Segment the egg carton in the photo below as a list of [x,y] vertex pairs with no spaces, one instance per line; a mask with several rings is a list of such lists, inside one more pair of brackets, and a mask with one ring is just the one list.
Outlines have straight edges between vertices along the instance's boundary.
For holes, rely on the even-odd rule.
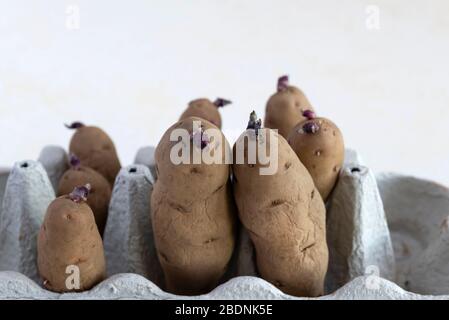
[[[104,237],[104,244],[108,278],[87,292],[58,294],[43,289],[36,269],[36,236],[48,205],[55,197],[55,189],[60,177],[67,168],[67,154],[63,148],[56,146],[46,146],[37,160],[18,161],[11,170],[0,169],[0,226],[0,299],[7,299],[306,299],[285,294],[271,284],[258,277],[253,246],[244,228],[240,229],[236,248],[228,269],[219,286],[207,294],[196,296],[177,296],[164,291],[163,275],[154,247],[150,217],[150,198],[155,176],[153,147],[143,147],[137,153],[133,164],[121,169],[114,185]],[[363,162],[355,151],[346,150],[345,161],[337,184],[327,204],[327,233],[330,261],[325,283],[326,295],[315,299],[449,299],[449,285],[449,189],[432,182],[393,173],[374,174]]]

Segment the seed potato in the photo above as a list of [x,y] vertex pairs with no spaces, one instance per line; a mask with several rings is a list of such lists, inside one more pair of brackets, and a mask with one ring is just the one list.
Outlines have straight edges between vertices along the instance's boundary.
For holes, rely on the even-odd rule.
[[221,142],[217,144],[209,142],[204,144],[204,148],[214,148],[215,152],[222,151],[222,164],[207,164],[202,161],[198,164],[174,164],[170,158],[171,149],[177,142],[170,141],[170,134],[172,130],[182,128],[187,130],[192,138],[189,142],[192,152],[202,152],[204,134],[200,133],[201,145],[196,145],[194,141],[193,120],[201,121],[204,130],[211,128],[218,129],[215,125],[201,118],[189,117],[178,122],[168,129],[157,146],[155,156],[158,179],[155,184],[151,198],[152,221],[156,247],[166,282],[166,289],[172,293],[190,295],[202,294],[210,291],[217,285],[227,269],[235,244],[236,230],[235,222],[236,218],[235,208],[230,181],[230,165],[224,162],[225,150],[230,147],[220,131]]
[[309,119],[297,124],[289,134],[288,141],[292,148],[311,175],[316,186],[324,200],[327,200],[337,181],[339,173],[344,161],[344,143],[342,134],[338,127],[331,121],[325,118],[317,118],[314,114],[309,111],[304,114],[309,115]]
[[231,103],[231,101],[222,98],[218,98],[213,102],[206,98],[202,98],[190,101],[187,108],[180,117],[180,121],[189,117],[198,117],[207,120],[221,129],[222,125],[222,121],[221,116],[218,109],[219,108]]
[[57,194],[59,196],[69,194],[75,187],[89,183],[91,186],[87,203],[93,212],[98,229],[101,236],[103,234],[107,219],[109,204],[111,197],[111,187],[107,179],[94,170],[80,164],[74,158],[72,154],[71,159],[72,164],[71,168],[64,173],[59,182]]
[[289,85],[287,76],[279,77],[278,84],[278,91],[270,97],[267,102],[264,123],[265,128],[277,129],[282,136],[286,139],[292,129],[297,123],[307,119],[301,115],[306,110],[314,110],[304,93],[297,87]]
[[[286,293],[297,296],[318,296],[323,294],[324,280],[328,263],[328,250],[326,241],[325,218],[325,207],[309,173],[283,137],[268,128],[267,133],[272,132],[272,137],[268,134],[262,139],[258,137],[257,148],[266,147],[269,151],[273,143],[278,143],[278,169],[274,175],[261,175],[259,169],[265,166],[258,161],[254,164],[248,163],[248,144],[245,144],[245,155],[243,164],[233,164],[234,179],[233,183],[234,195],[238,209],[240,220],[247,230],[255,247],[257,268],[262,278],[270,282]],[[234,146],[234,155],[240,139],[245,139],[243,134]],[[250,129],[245,134],[250,134],[256,130]]]
[[[93,213],[80,192],[78,187],[70,195],[66,195],[56,198],[49,206],[38,236],[38,268],[45,288],[52,291],[59,292],[81,291],[90,289],[105,278],[105,260],[102,241],[96,225]],[[69,266],[75,266],[79,268],[80,284],[79,288],[72,288],[67,286],[67,280],[70,275],[67,271]]]
[[121,167],[114,144],[110,137],[100,128],[93,126],[86,126],[78,122],[76,122],[67,127],[76,130],[70,141],[69,152],[77,155],[83,165],[87,166],[95,170],[104,176],[108,181],[111,186],[113,186],[116,177]]

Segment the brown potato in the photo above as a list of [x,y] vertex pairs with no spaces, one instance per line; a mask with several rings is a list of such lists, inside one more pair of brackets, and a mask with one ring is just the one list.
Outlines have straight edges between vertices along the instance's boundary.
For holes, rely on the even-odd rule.
[[288,76],[283,76],[278,79],[278,91],[270,97],[267,103],[264,122],[265,128],[278,129],[280,134],[285,138],[287,138],[289,133],[297,123],[307,119],[301,114],[306,110],[314,110],[304,93],[299,88],[288,85]]
[[231,101],[222,98],[218,98],[213,102],[208,99],[204,98],[200,98],[189,102],[187,109],[183,113],[180,118],[180,121],[189,117],[198,117],[206,120],[210,122],[216,126],[221,129],[222,123],[221,117],[218,108],[226,105],[231,103]]
[[95,221],[101,236],[103,235],[104,229],[106,224],[108,213],[109,204],[111,196],[111,187],[106,178],[91,168],[81,165],[76,156],[71,155],[71,168],[64,173],[59,182],[57,194],[59,196],[68,194],[76,187],[81,185],[90,184],[91,186],[87,203],[94,213]]
[[[234,181],[234,194],[241,222],[246,228],[255,247],[257,268],[262,278],[273,284],[285,293],[298,296],[318,296],[323,294],[324,280],[328,263],[328,250],[326,241],[325,218],[325,206],[309,174],[294,152],[283,137],[272,130],[266,129],[266,136],[261,130],[257,142],[257,148],[272,148],[276,142],[278,149],[278,165],[276,173],[272,175],[261,175],[259,169],[268,165],[263,165],[258,161],[254,164],[248,163],[248,143],[245,143],[244,154],[244,164],[233,164]],[[234,160],[236,156],[237,145],[245,138],[243,134],[234,145]],[[255,130],[249,129],[245,134],[251,134]]]
[[107,179],[111,186],[113,186],[116,177],[121,167],[114,144],[108,135],[100,128],[92,126],[86,126],[78,121],[67,127],[71,129],[77,129],[71,139],[69,147],[69,152],[77,155],[83,165],[87,166],[95,170],[101,174]]
[[[69,195],[61,196],[53,201],[48,208],[38,236],[38,269],[46,289],[57,292],[81,291],[90,289],[105,278],[105,260],[102,241],[96,225],[92,211],[85,201],[87,193],[82,187],[77,189]],[[79,288],[69,287],[66,283],[71,274],[67,269],[72,266],[79,267]]]
[[[187,164],[183,163],[176,165],[171,161],[170,156],[171,149],[177,142],[170,141],[170,133],[177,128],[186,129],[192,135],[192,124],[194,120],[201,121],[204,130],[211,128],[219,129],[211,123],[200,118],[190,117],[178,122],[168,129],[157,146],[155,153],[156,166],[158,173],[158,179],[154,186],[151,199],[152,222],[156,247],[161,265],[164,272],[167,290],[175,294],[194,295],[208,292],[216,286],[226,270],[234,248],[236,232],[235,221],[236,216],[230,181],[230,165],[224,162],[224,153],[229,146],[221,132],[222,144],[209,143],[206,147],[222,151],[223,159],[222,164],[207,164],[202,161],[198,164]],[[190,141],[191,152],[200,152],[200,148]]]
[[315,118],[314,112],[306,111],[305,114],[309,115],[309,119],[297,124],[289,134],[288,141],[292,148],[311,175],[315,184],[323,199],[326,200],[337,182],[339,173],[344,161],[344,143],[342,134],[338,127],[331,121],[325,118]]

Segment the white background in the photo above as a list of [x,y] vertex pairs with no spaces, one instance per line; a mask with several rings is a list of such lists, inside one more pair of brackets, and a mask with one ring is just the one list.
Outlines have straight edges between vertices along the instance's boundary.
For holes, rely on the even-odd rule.
[[292,82],[304,90],[320,115],[330,118],[342,129],[347,146],[358,150],[368,165],[377,171],[395,171],[427,178],[449,185],[449,0],[377,0],[301,1],[297,0],[265,1],[258,0],[124,1],[77,0],[69,1],[0,0],[0,166],[11,166],[14,161],[36,157],[45,144],[68,145],[71,133],[63,127],[63,123],[79,120],[102,127],[113,137],[124,165],[131,163],[138,147],[156,143],[166,128],[176,121],[190,99],[201,97],[223,97],[232,99],[234,104],[223,109],[224,129],[231,143],[245,127],[249,112],[254,108],[262,117],[267,98],[274,92],[277,76],[288,73]]

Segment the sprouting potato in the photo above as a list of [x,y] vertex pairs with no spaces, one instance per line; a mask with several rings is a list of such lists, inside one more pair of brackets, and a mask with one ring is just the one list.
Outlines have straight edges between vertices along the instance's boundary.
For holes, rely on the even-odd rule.
[[247,130],[240,137],[234,146],[234,159],[240,143],[249,136],[256,140],[256,149],[265,148],[271,151],[277,146],[278,150],[277,165],[277,171],[270,175],[260,175],[260,169],[268,165],[257,158],[256,163],[249,163],[249,143],[245,143],[244,152],[244,163],[234,163],[233,168],[234,177],[233,182],[234,194],[241,222],[248,231],[255,248],[257,269],[261,277],[274,285],[287,294],[298,296],[318,296],[323,294],[324,280],[328,264],[328,250],[326,241],[325,216],[325,207],[320,195],[316,188],[310,175],[287,142],[281,135],[270,129],[260,129],[260,123],[252,114]]
[[[179,121],[167,130],[158,145],[155,152],[156,169],[158,173],[158,178],[154,186],[151,198],[151,208],[152,222],[156,247],[165,278],[166,289],[173,293],[187,295],[194,295],[206,293],[215,288],[226,271],[235,245],[236,229],[235,223],[236,215],[230,180],[230,165],[225,162],[225,153],[229,146],[225,138],[215,125],[203,119],[195,117],[189,117]],[[216,151],[221,150],[223,158],[221,163],[209,164],[203,162],[174,164],[170,158],[171,149],[177,142],[170,141],[170,135],[174,129],[184,129],[189,132],[191,155],[195,152],[200,152],[206,148],[212,148]],[[221,142],[213,145],[204,131],[211,128],[217,129],[221,136]],[[197,132],[193,132],[193,121],[201,121],[202,128]]]
[[206,120],[210,122],[216,126],[221,129],[222,123],[221,117],[218,108],[222,107],[231,103],[231,101],[222,98],[218,98],[213,102],[208,99],[204,98],[200,98],[189,102],[187,109],[183,113],[180,118],[180,121],[189,117],[198,117]]
[[95,170],[104,176],[108,181],[111,186],[113,186],[116,177],[121,167],[114,144],[110,137],[100,128],[92,126],[86,126],[79,122],[75,122],[66,127],[76,130],[70,141],[69,152],[77,155],[83,165],[87,166]]
[[270,97],[267,103],[264,124],[265,128],[277,129],[282,136],[286,139],[292,129],[297,123],[307,119],[302,115],[305,110],[314,110],[304,93],[297,87],[289,85],[289,81],[288,76],[283,76],[278,79],[277,92]]
[[[86,201],[88,196],[90,185],[76,187],[70,194],[59,197],[50,203],[38,236],[38,269],[45,288],[52,291],[58,292],[81,291],[90,289],[105,278],[105,261],[102,240],[96,225],[93,213]],[[67,281],[73,267],[79,269],[79,287],[68,286]]]
[[107,219],[109,204],[111,196],[111,186],[104,176],[93,169],[82,165],[79,159],[73,153],[70,157],[70,168],[64,173],[59,182],[57,194],[59,196],[69,194],[75,187],[89,183],[91,186],[87,203],[93,212],[98,229],[101,236],[103,234]]
[[297,124],[289,134],[288,141],[292,148],[311,175],[315,184],[323,199],[327,200],[337,181],[339,173],[344,161],[344,143],[342,134],[338,127],[331,121],[325,118],[317,118],[312,110],[306,110],[303,114],[308,119]]

